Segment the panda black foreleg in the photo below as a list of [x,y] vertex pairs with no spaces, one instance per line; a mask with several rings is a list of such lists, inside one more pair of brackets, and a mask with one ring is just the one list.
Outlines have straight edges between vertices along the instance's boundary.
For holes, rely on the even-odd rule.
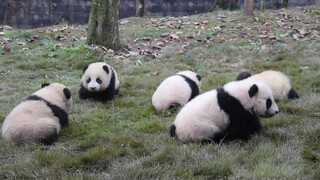
[[81,83],[81,86],[79,92],[79,98],[82,99],[86,99],[91,98],[90,92],[84,88],[84,87]]

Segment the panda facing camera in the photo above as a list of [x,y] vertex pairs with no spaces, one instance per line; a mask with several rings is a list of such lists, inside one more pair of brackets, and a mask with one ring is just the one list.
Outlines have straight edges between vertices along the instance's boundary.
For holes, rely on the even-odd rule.
[[40,142],[44,144],[52,144],[58,140],[58,134],[61,128],[68,126],[69,122],[68,116],[68,112],[70,108],[72,103],[70,90],[63,85],[58,83],[53,83],[49,84],[43,84],[41,89],[35,92],[35,93],[28,97],[12,110],[9,114],[5,119],[2,128],[2,135],[5,140],[12,141],[16,143],[25,143]]
[[169,109],[173,109],[184,105],[189,101],[198,95],[199,95],[200,91],[201,81],[201,77],[197,74],[195,72],[189,71],[181,71],[167,78],[159,85],[157,89],[154,93],[152,97],[152,103],[156,110],[159,111],[169,108]]
[[272,91],[268,85],[261,81],[244,80],[231,82],[220,88],[201,94],[184,106],[178,114],[173,124],[170,129],[170,135],[177,138],[183,143],[192,142],[218,142],[223,139],[232,140],[236,139],[245,140],[249,139],[251,135],[259,131],[262,127],[258,117],[270,117],[278,113],[279,111],[278,107],[273,98]]
[[81,80],[81,86],[79,92],[79,98],[82,99],[92,99],[103,102],[114,99],[114,95],[118,93],[120,85],[120,83],[118,79],[116,71],[111,66],[106,63],[102,62],[96,62],[98,63],[93,63],[88,65],[83,68],[83,74]]

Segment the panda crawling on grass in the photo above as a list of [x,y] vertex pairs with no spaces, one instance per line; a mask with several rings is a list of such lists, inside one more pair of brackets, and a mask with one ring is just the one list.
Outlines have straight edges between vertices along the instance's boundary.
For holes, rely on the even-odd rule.
[[96,62],[98,63],[93,63],[88,65],[83,68],[83,75],[81,81],[81,86],[79,92],[79,98],[82,99],[93,99],[102,102],[106,102],[114,99],[114,95],[118,93],[119,89],[120,83],[118,79],[116,71],[109,65],[103,62]]
[[278,101],[288,98],[289,99],[298,99],[299,97],[298,93],[293,89],[291,85],[290,80],[284,73],[277,71],[272,70],[268,70],[263,72],[253,75],[247,72],[243,72],[241,73],[237,76],[237,80],[241,80],[249,78],[255,80],[261,80],[265,82],[271,89],[273,93],[274,99]]
[[156,110],[159,111],[169,108],[170,109],[175,108],[178,106],[182,106],[195,97],[200,94],[201,78],[199,75],[194,72],[190,71],[181,71],[169,77],[162,82],[157,89],[153,95],[152,99],[152,103]]
[[28,97],[12,110],[9,114],[5,119],[2,128],[2,135],[6,140],[11,141],[18,143],[25,143],[40,142],[46,144],[51,144],[58,140],[58,134],[61,128],[68,126],[68,112],[71,105],[71,94],[70,90],[63,85],[58,83],[52,83],[50,84],[43,84],[41,89],[35,92],[35,93]]
[[272,92],[269,86],[262,81],[248,80],[230,82],[222,87],[202,94],[186,104],[178,114],[173,124],[170,129],[171,136],[175,137],[184,143],[191,142],[218,142],[223,139],[233,140],[236,139],[245,140],[249,139],[251,135],[257,132],[261,129],[261,124],[258,117],[270,117],[278,113],[279,110],[274,100]]

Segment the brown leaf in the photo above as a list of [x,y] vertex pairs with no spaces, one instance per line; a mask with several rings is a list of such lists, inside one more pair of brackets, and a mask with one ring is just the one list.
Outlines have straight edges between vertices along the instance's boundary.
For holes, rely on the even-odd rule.
[[295,40],[299,40],[299,34],[292,34],[292,35]]
[[85,41],[87,38],[88,37],[82,36],[81,35],[80,40]]
[[11,47],[7,44],[6,44],[3,46],[3,50],[7,52],[10,52],[11,51]]
[[107,53],[114,53],[114,50],[112,49],[108,49]]
[[269,35],[259,35],[259,38],[264,39],[269,38]]
[[60,32],[63,32],[66,28],[67,30],[68,25],[67,25],[62,28],[57,30]]
[[171,34],[170,37],[170,38],[174,40],[179,39],[179,36],[175,34]]
[[123,25],[129,22],[127,19],[123,19],[125,20],[121,20],[120,23],[122,25]]
[[60,43],[58,43],[54,45],[56,45],[56,47],[62,47],[64,46]]
[[150,37],[144,37],[143,40],[146,41],[151,41],[153,39]]
[[106,47],[102,46],[101,46],[104,51],[107,52],[108,50]]
[[156,46],[152,46],[153,49],[159,49],[159,50],[163,48],[159,46],[154,45]]

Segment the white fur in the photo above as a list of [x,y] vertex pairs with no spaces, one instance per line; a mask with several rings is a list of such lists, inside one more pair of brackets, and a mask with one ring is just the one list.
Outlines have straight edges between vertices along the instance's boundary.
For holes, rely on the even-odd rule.
[[248,78],[255,80],[262,80],[272,89],[273,95],[275,100],[282,100],[286,98],[287,98],[287,96],[292,87],[291,86],[290,79],[283,73],[278,71],[268,70],[269,71],[265,71],[258,74],[253,75],[250,77]]
[[[112,70],[113,70],[115,77],[115,90],[118,90],[120,86],[120,81],[119,83],[118,77],[116,72],[111,66],[106,63],[102,62],[96,62],[98,63],[94,63],[90,64],[84,73],[82,77],[81,81],[84,87],[89,91],[95,92],[99,92],[105,90],[109,85],[111,80],[111,76]],[[109,70],[109,74],[107,74],[107,73],[103,68],[104,64],[105,65],[107,66]],[[102,84],[97,83],[95,79],[99,78],[102,80]],[[91,80],[88,84],[87,81],[90,77],[91,79]],[[92,88],[96,88],[94,90],[90,89]]]
[[[173,124],[177,127],[175,132],[179,140],[185,143],[190,142],[199,141],[210,138],[216,134],[227,129],[230,122],[229,117],[220,107],[218,103],[217,94],[217,89],[204,93],[198,96],[185,105],[182,109],[178,114]],[[279,110],[275,102],[274,102],[271,90],[266,84],[260,81],[245,80],[241,81],[235,81],[229,83],[224,86],[224,90],[234,97],[239,100],[246,110],[250,110],[253,109],[257,115],[262,116],[271,116],[277,113]],[[259,89],[258,93],[254,97],[250,98],[248,92],[250,88],[253,84],[257,85]],[[272,101],[272,105],[270,109],[266,111],[266,101],[269,97]]]
[[[173,75],[164,80],[159,86],[153,95],[152,99],[152,103],[156,110],[160,111],[165,109],[169,107],[171,103],[178,103],[181,105],[183,105],[187,103],[190,97],[192,92],[190,87],[188,83],[185,81],[183,77],[175,75]],[[183,71],[176,74],[180,74],[184,75],[189,78],[196,83],[199,88],[199,92],[200,90],[201,83],[202,82],[197,79],[197,74],[191,71]]]
[[[45,137],[49,134],[52,134],[55,130],[59,133],[61,126],[58,119],[44,101],[28,101],[30,100],[22,102],[11,111],[4,121],[2,128],[2,135],[5,139],[9,141],[13,141],[18,143],[29,142],[33,142],[40,139]],[[44,87],[33,94],[38,96],[48,101],[53,104],[58,106],[64,110],[68,113],[72,101],[71,99],[67,100],[65,97],[63,90],[65,87],[63,84],[53,83],[48,86]]]

